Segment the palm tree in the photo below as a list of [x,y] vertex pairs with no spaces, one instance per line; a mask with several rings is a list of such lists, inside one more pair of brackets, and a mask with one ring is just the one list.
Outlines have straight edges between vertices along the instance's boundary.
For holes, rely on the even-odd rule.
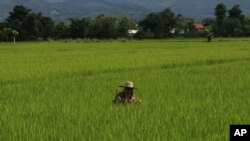
[[9,37],[11,33],[12,29],[10,28],[4,28],[3,31],[4,36],[6,41],[10,40],[9,39]]
[[19,35],[18,31],[14,30],[12,30],[12,33],[11,31],[13,38],[13,42],[15,45],[16,37],[17,36]]

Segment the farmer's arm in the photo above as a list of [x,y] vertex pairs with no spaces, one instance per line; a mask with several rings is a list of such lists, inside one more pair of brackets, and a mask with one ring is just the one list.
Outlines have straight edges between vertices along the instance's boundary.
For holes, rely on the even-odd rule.
[[130,103],[134,103],[136,99],[136,98],[134,94],[130,96],[129,95],[128,102]]
[[118,93],[117,93],[115,97],[114,101],[118,103],[123,102],[125,101],[122,95],[122,92]]

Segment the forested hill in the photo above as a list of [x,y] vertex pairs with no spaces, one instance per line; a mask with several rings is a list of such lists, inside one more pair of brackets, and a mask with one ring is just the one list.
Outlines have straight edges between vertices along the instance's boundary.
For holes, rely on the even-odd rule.
[[238,3],[243,10],[243,14],[247,15],[250,14],[250,0],[0,0],[0,21],[7,17],[9,12],[15,5],[20,4],[30,8],[34,11],[38,12],[38,11],[53,18],[57,20],[63,20],[72,17],[78,17],[95,16],[101,14],[122,15],[126,15],[134,17],[139,19],[143,17],[150,12],[160,11],[167,7],[171,8],[175,13],[179,13],[185,16],[189,16],[194,18],[201,17],[209,16],[213,16],[215,6],[220,2],[224,3],[228,9],[234,5]]

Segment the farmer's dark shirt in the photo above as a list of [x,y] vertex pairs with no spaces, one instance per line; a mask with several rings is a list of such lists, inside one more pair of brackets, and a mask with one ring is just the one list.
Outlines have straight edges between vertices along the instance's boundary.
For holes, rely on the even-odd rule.
[[135,101],[135,97],[134,93],[131,93],[126,95],[124,91],[120,92],[115,96],[115,99],[119,101],[119,102],[123,102],[123,104],[126,100],[130,103],[133,103]]

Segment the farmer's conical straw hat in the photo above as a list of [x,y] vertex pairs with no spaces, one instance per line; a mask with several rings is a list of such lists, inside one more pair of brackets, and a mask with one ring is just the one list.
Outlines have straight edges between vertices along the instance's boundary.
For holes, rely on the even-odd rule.
[[138,89],[136,88],[135,88],[132,81],[128,81],[123,85],[125,86],[121,86],[119,87],[129,88]]

